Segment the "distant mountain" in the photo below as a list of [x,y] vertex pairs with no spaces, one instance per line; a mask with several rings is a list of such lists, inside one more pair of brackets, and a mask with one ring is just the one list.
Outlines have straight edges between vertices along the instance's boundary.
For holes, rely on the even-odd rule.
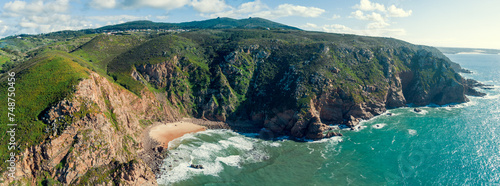
[[274,29],[301,30],[298,28],[278,23],[268,20],[260,18],[237,19],[227,18],[217,18],[208,20],[177,23],[160,23],[149,21],[134,21],[116,25],[112,25],[99,28],[95,29],[95,31],[112,30],[120,30],[143,29],[218,29],[241,28],[246,29],[248,28],[257,29],[255,28]]
[[474,48],[460,48],[442,47],[435,47],[443,53],[448,54],[488,54],[500,54],[500,50],[496,49],[492,49]]

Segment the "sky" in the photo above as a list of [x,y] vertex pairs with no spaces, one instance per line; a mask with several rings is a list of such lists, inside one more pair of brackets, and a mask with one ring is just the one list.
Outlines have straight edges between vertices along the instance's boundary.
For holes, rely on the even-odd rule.
[[240,19],[251,17],[260,17],[306,30],[339,33],[345,33],[372,36],[391,37],[417,44],[446,47],[487,48],[500,49],[500,0],[341,0],[313,0],[309,1],[297,0],[13,0],[0,0],[0,38],[12,35],[45,33],[62,30],[71,30],[89,28],[94,28],[136,20],[149,20],[157,22],[182,22],[202,20],[219,17],[227,17]]

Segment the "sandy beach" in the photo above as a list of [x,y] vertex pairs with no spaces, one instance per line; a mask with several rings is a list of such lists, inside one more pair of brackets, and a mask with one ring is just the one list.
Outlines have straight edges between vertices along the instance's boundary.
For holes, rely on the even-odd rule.
[[191,133],[202,131],[204,131],[206,128],[202,126],[194,124],[190,122],[182,121],[177,122],[158,125],[150,129],[149,136],[154,140],[161,144],[162,144],[163,147],[167,148],[169,142],[186,134]]

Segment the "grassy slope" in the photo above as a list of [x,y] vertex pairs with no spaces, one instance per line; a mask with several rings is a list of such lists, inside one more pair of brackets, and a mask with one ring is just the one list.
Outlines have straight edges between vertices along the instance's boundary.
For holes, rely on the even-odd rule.
[[[181,62],[180,66],[186,66],[190,65],[203,71],[208,71],[208,67],[203,56],[203,51],[197,48],[198,46],[190,40],[185,38],[171,35],[165,35],[153,39],[143,44],[136,47],[125,53],[113,59],[107,66],[108,73],[121,85],[138,95],[144,87],[141,83],[133,79],[130,75],[135,65],[150,64],[156,64],[172,60],[174,56],[178,56]],[[179,68],[175,69],[180,73],[187,75],[182,72],[184,69]],[[185,79],[179,79],[179,81],[185,81]]]
[[[16,139],[20,149],[24,149],[29,146],[36,144],[42,141],[47,136],[44,132],[46,125],[38,119],[38,115],[45,109],[55,103],[63,99],[74,92],[74,87],[82,79],[88,77],[88,71],[76,62],[82,62],[82,60],[64,52],[52,51],[40,55],[23,64],[22,66],[15,69],[16,75],[15,93],[16,107],[14,112],[18,126],[16,130]],[[9,122],[7,116],[7,81],[4,75],[1,80],[0,89],[0,105],[5,105],[0,108],[0,113],[5,113],[0,115],[0,121],[5,124]],[[0,139],[0,164],[2,168],[5,167],[5,160],[8,156],[7,144],[9,140],[6,135],[2,135]],[[5,134],[8,126],[0,125],[0,133]]]
[[[170,61],[176,55],[180,62],[175,65],[174,78],[168,80],[170,85],[159,90],[178,97],[188,97],[202,101],[182,102],[189,105],[177,105],[179,109],[193,109],[192,113],[196,113],[207,101],[214,98],[217,105],[232,105],[237,107],[242,103],[244,107],[259,110],[288,107],[306,107],[313,95],[322,90],[321,83],[314,83],[318,78],[320,82],[326,78],[332,80],[335,87],[343,88],[355,102],[368,101],[367,95],[360,95],[361,86],[372,85],[386,87],[384,72],[385,59],[392,58],[394,65],[393,73],[409,69],[410,63],[397,56],[413,56],[421,47],[393,39],[299,31],[229,29],[231,30],[203,30],[172,35],[154,36],[148,37],[133,35],[110,36],[106,35],[99,35],[70,54],[52,49],[75,49],[75,43],[64,41],[39,51],[39,55],[18,67],[16,101],[16,111],[19,127],[18,132],[21,148],[40,142],[45,137],[44,130],[46,125],[36,118],[46,108],[71,94],[73,85],[86,76],[86,67],[111,76],[122,86],[139,95],[144,85],[129,76],[136,65],[153,64]],[[223,58],[232,52],[253,46],[259,44],[259,50],[268,52],[272,55],[261,63],[254,61],[253,54],[239,53],[237,63],[229,64]],[[296,100],[293,96],[295,86],[288,92],[284,91],[285,84],[280,84],[281,80],[299,81],[300,91],[306,95]],[[0,88],[1,105],[7,105],[5,73]],[[0,161],[5,160],[7,137],[0,138]],[[424,70],[422,76],[432,80],[439,78],[441,74],[436,75],[431,68]],[[221,65],[228,65],[237,70],[239,75],[231,75],[220,70]],[[364,55],[362,50],[374,51],[375,56],[371,59]],[[384,90],[370,94],[378,98],[384,96]],[[0,107],[0,113],[7,113],[7,107]],[[290,68],[295,69],[289,78],[283,78],[287,73],[291,74]],[[6,114],[0,116],[2,123],[7,121]],[[332,68],[340,69],[340,73],[331,73]],[[259,97],[259,90],[264,90],[267,94]],[[79,36],[87,40],[95,35]],[[329,52],[323,53],[326,45],[330,48]],[[6,128],[2,125],[0,132],[5,133]],[[216,112],[223,112],[220,106]],[[148,83],[149,90],[154,90]],[[236,97],[228,95],[234,93]]]
[[96,70],[103,72],[107,72],[107,64],[117,56],[128,50],[133,47],[138,45],[146,40],[145,38],[139,36],[133,35],[118,36],[101,34],[92,39],[90,42],[84,44],[72,53],[83,58],[91,64]]
[[0,55],[0,71],[2,69],[1,65],[5,64],[6,62],[10,61],[10,58],[4,55]]
[[[367,62],[367,59],[358,59],[351,54],[344,54],[341,50],[345,48],[354,48],[351,46],[360,46],[359,49],[376,49],[385,44],[389,44],[393,47],[406,46],[412,46],[406,43],[390,39],[363,37],[351,35],[344,36],[337,34],[332,34],[298,31],[279,31],[251,30],[233,30],[211,31],[206,31],[191,32],[179,34],[190,39],[200,42],[200,45],[208,47],[213,50],[212,56],[219,56],[219,60],[223,60],[220,56],[226,55],[230,52],[242,46],[258,45],[264,48],[268,48],[272,56],[264,63],[259,64],[257,75],[253,81],[258,84],[258,87],[268,90],[274,90],[276,91],[263,98],[267,101],[283,99],[282,90],[276,90],[276,84],[281,80],[281,76],[292,66],[301,77],[302,75],[307,88],[311,90],[312,86],[308,84],[308,79],[313,75],[319,74],[329,78],[339,80],[337,85],[343,84],[357,90],[358,84],[365,85],[372,84],[376,82],[380,82],[384,79],[383,68],[376,60]],[[332,51],[328,54],[333,57],[327,58],[320,53],[324,46],[328,46]],[[329,69],[335,67],[341,70],[340,75],[332,74]],[[351,91],[354,97],[358,97],[358,101],[362,101],[363,98],[358,96],[356,91]],[[351,61],[364,61],[364,63],[348,63]],[[399,66],[404,66],[400,61],[395,64]],[[347,81],[344,79],[351,79],[355,81]],[[282,105],[280,100],[275,102]],[[310,63],[303,63],[310,60]]]

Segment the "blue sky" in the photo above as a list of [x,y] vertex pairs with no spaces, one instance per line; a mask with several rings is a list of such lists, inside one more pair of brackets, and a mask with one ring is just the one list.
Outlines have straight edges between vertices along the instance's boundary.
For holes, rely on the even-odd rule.
[[500,49],[500,0],[478,0],[474,1],[466,0],[315,0],[309,1],[285,0],[146,0],[0,0],[0,38],[11,35],[26,33],[44,33],[61,30],[72,29],[92,28],[135,20],[148,20],[160,22],[181,22],[221,17],[241,18],[254,17],[261,17],[306,30],[399,38],[412,43],[436,46],[489,48]]

